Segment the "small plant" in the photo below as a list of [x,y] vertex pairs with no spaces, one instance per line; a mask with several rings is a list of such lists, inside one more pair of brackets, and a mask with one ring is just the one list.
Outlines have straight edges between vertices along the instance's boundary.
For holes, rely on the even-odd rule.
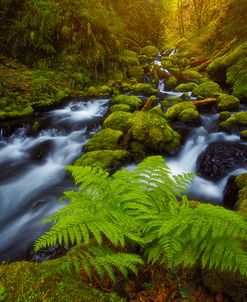
[[4,301],[5,300],[7,295],[6,288],[4,286],[0,285],[0,301]]

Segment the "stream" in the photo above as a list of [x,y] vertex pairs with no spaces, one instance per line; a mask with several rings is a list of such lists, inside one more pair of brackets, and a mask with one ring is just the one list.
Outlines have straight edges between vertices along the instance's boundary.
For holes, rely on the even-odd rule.
[[[48,125],[36,134],[30,135],[27,127],[17,128],[13,134],[5,136],[0,131],[0,168],[2,172],[0,178],[0,261],[24,259],[29,259],[32,245],[36,238],[50,227],[42,223],[42,218],[50,215],[67,201],[57,202],[63,192],[74,188],[73,182],[64,167],[74,161],[81,153],[82,148],[91,136],[100,129],[102,120],[108,109],[109,99],[90,100],[70,101],[49,112],[42,114],[40,122]],[[211,144],[217,142],[228,142],[242,146],[247,146],[240,139],[238,135],[218,131],[216,126],[219,114],[213,113],[200,113],[200,123],[194,127],[188,127],[187,139],[176,155],[166,157],[167,163],[173,174],[179,174],[185,172],[195,172],[198,156]],[[189,189],[190,198],[218,203],[222,201],[224,187],[229,177],[246,171],[246,167],[236,167],[215,181],[197,176]],[[162,91],[168,96],[174,95],[174,92]],[[127,166],[131,169],[135,168],[135,164]],[[242,110],[247,110],[244,106]]]

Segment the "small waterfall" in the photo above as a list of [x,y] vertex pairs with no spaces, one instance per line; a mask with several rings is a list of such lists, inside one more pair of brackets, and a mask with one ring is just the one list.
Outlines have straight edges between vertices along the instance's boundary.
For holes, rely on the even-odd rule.
[[63,192],[74,188],[73,182],[64,168],[80,155],[82,147],[87,141],[89,137],[99,129],[100,123],[99,118],[103,116],[107,110],[109,100],[99,99],[100,100],[88,101],[72,102],[60,109],[53,110],[45,114],[42,118],[47,119],[52,121],[52,127],[42,130],[36,137],[31,137],[27,135],[27,129],[23,128],[17,129],[16,132],[7,138],[2,138],[2,142],[0,150],[0,167],[4,174],[0,175],[0,236],[1,240],[0,251],[0,260],[17,259],[23,256],[36,238],[47,229],[47,225],[42,224],[42,218],[51,214],[64,204],[56,202],[57,198],[62,196]]

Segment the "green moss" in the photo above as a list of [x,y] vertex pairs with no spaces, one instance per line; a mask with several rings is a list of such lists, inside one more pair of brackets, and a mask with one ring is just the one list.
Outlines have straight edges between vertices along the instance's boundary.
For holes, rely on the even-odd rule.
[[226,129],[229,130],[234,126],[242,127],[246,127],[247,125],[247,112],[240,112],[238,113],[237,113],[232,116],[225,121],[220,124],[221,127]]
[[121,58],[121,60],[124,66],[135,66],[139,65],[138,54],[133,51],[128,50],[124,50],[123,54]]
[[52,260],[39,264],[31,262],[17,262],[10,264],[0,265],[0,285],[6,289],[6,299],[3,301],[14,302],[21,302],[25,301],[40,302],[62,302],[66,301],[91,302],[125,302],[115,294],[103,293],[83,283],[81,274],[70,274],[61,272],[58,268],[64,260],[69,258],[74,249],[73,248],[71,253],[70,251],[67,256]]
[[180,97],[169,97],[164,100],[167,101],[170,107],[171,104],[172,105],[182,102],[182,98]]
[[149,109],[149,113],[154,114],[156,114],[160,116],[163,116],[163,112],[161,108],[158,106],[153,107],[150,111]]
[[99,87],[99,95],[108,96],[112,93],[112,89],[108,86],[107,85],[103,85]]
[[203,77],[200,73],[193,69],[187,69],[181,73],[186,77],[188,77],[195,80],[196,79],[201,79]]
[[214,96],[214,95],[222,92],[221,88],[220,87],[217,83],[210,81],[203,83],[198,86],[198,87],[193,90],[193,95],[198,96],[205,97]]
[[161,103],[161,106],[164,107],[168,107],[169,106],[169,102],[167,100],[163,100]]
[[238,79],[247,74],[247,58],[246,58],[239,60],[236,64],[232,65],[227,71],[227,83],[233,86]]
[[116,130],[120,130],[124,132],[128,130],[130,127],[130,121],[129,121],[132,116],[132,114],[128,112],[118,111],[114,111],[116,112],[111,113],[105,120],[103,124],[104,128],[110,128]]
[[35,134],[40,128],[40,123],[37,121],[36,120],[32,126],[32,130]]
[[239,109],[240,102],[239,99],[231,95],[225,94],[219,94],[218,98],[220,102],[219,101],[218,107],[217,105],[218,110],[223,111],[234,111]]
[[156,56],[159,50],[158,51],[157,47],[150,45],[151,46],[147,46],[143,48],[140,50],[140,54],[143,55],[152,56],[150,57]]
[[125,104],[117,104],[110,107],[110,112],[121,111],[129,112],[131,111],[131,107],[129,105]]
[[140,66],[133,66],[128,68],[128,77],[133,78],[135,78],[137,81],[142,82],[144,78],[144,71],[142,67]]
[[237,186],[238,189],[240,190],[244,188],[245,187],[247,187],[247,173],[244,173],[240,175],[235,178],[235,182]]
[[228,119],[230,116],[231,118],[231,113],[228,111],[222,111],[220,114],[220,120],[224,121]]
[[180,141],[180,135],[173,130],[167,123],[165,119],[160,116],[156,114],[153,114],[149,112],[137,112],[133,114],[132,123],[132,127],[133,137],[135,141],[141,142],[146,146],[156,151],[162,152],[166,151],[167,152],[172,152],[178,148]]
[[247,98],[247,74],[245,74],[236,81],[233,87],[233,95],[237,97],[245,102],[247,102],[246,100]]
[[168,89],[173,89],[178,85],[178,81],[176,77],[172,76],[168,78],[165,83]]
[[87,144],[83,148],[87,151],[92,151],[105,149],[106,150],[113,150],[118,149],[118,143],[123,134],[121,131],[110,129],[103,129],[99,131],[87,142]]
[[[166,118],[170,121],[172,121],[176,119],[183,121],[190,120],[191,117],[194,121],[195,118],[198,119],[199,115],[196,109],[196,106],[191,102],[182,102],[177,104],[176,104],[169,108],[168,109],[165,114],[165,118]],[[190,118],[189,115],[191,114],[191,116]],[[187,111],[184,113],[182,112]]]
[[240,132],[240,138],[243,140],[247,140],[247,130],[244,130]]
[[112,100],[112,104],[124,104],[128,105],[132,108],[138,109],[142,103],[142,100],[139,98],[135,96],[132,96],[121,94],[120,95],[114,96]]
[[77,160],[76,159],[75,165],[82,166],[94,165],[94,164],[98,165],[102,168],[104,169],[109,168],[113,168],[118,165],[126,161],[128,157],[128,152],[124,150],[102,150],[98,151],[94,151],[88,152],[84,154]]
[[189,82],[187,83],[183,83],[177,86],[175,90],[175,91],[180,92],[187,92],[192,91],[198,87],[199,86],[195,83],[193,82]]
[[130,91],[133,93],[142,93],[148,95],[157,94],[158,92],[158,90],[153,88],[152,85],[144,83],[137,83],[139,84],[132,85]]
[[199,119],[199,115],[198,111],[192,108],[191,108],[183,110],[181,113],[180,112],[177,118],[182,122],[185,123],[193,122],[198,120]]
[[169,68],[172,67],[172,63],[170,59],[169,61],[169,58],[164,58],[166,59],[162,59],[161,64],[162,62],[162,66],[165,68]]
[[136,141],[132,141],[130,145],[130,147],[131,151],[136,153],[143,154],[143,156],[145,152],[145,148],[144,144],[140,143],[142,142]]

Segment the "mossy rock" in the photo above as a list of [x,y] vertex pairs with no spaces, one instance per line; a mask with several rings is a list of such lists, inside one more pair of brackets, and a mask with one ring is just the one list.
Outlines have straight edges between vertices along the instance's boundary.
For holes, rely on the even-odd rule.
[[4,107],[6,108],[4,109],[8,111],[1,111],[0,109],[0,121],[3,120],[11,118],[19,118],[25,116],[32,115],[34,112],[34,110],[32,106],[30,105],[28,105],[24,108],[19,108],[15,106],[14,108],[12,107]]
[[107,85],[103,85],[99,87],[98,92],[99,90],[99,95],[108,96],[112,93],[112,89],[108,86]]
[[178,118],[178,120],[184,123],[188,123],[197,121],[199,119],[199,115],[198,111],[192,108],[191,108],[183,110],[180,114],[179,112],[179,114],[177,118]]
[[172,105],[182,102],[182,98],[180,97],[169,97],[167,98],[163,101],[167,101],[170,107],[171,104]]
[[64,273],[60,268],[63,263],[73,257],[73,253],[78,254],[74,247],[66,256],[41,263],[28,262],[24,261],[0,265],[0,287],[6,288],[6,298],[2,301],[15,302],[31,301],[36,302],[62,302],[66,301],[87,302],[123,302],[125,301],[115,294],[109,293],[104,293],[83,283],[81,274],[77,273]]
[[102,149],[107,150],[114,150],[118,149],[118,144],[120,139],[123,135],[123,132],[118,130],[108,129],[103,129],[99,131],[86,143],[84,147],[85,151],[89,151],[102,150]]
[[128,157],[128,152],[125,150],[100,150],[98,151],[94,151],[88,152],[84,154],[78,159],[76,160],[75,165],[80,166],[97,165],[104,169],[111,168],[109,169],[113,168],[126,161]]
[[233,95],[237,97],[244,102],[247,103],[247,75],[245,74],[236,81],[233,87]]
[[173,89],[178,85],[178,81],[176,77],[172,76],[170,77],[166,80],[165,84],[167,88],[172,90]]
[[164,152],[171,152],[175,151],[178,147],[180,142],[180,135],[176,132],[168,125],[166,120],[157,114],[152,113],[148,112],[137,112],[133,114],[132,123],[132,131],[134,140],[142,143],[149,148],[155,151]]
[[132,116],[132,114],[128,112],[120,111],[116,111],[112,113],[104,120],[103,127],[106,128],[110,128],[115,130],[119,130],[125,132],[131,127],[130,119]]
[[195,83],[193,82],[189,82],[187,83],[183,83],[177,86],[175,89],[176,92],[187,92],[192,91],[198,87],[199,86]]
[[118,104],[114,105],[110,107],[110,111],[111,113],[117,111],[131,112],[131,107],[129,105],[125,104]]
[[239,175],[235,178],[235,182],[236,184],[238,189],[240,190],[244,188],[245,187],[247,187],[247,173],[244,173]]
[[220,113],[219,117],[221,121],[224,121],[231,117],[231,113],[228,111],[224,111],[220,112]]
[[132,96],[121,94],[120,95],[114,96],[112,100],[112,104],[124,104],[130,106],[131,108],[138,109],[142,103],[142,100],[139,98],[135,96]]
[[[176,104],[169,108],[167,110],[164,116],[170,121],[179,120],[183,122],[190,121],[194,121],[198,119],[199,117],[199,115],[196,109],[196,106],[191,102],[183,102]],[[191,113],[191,117],[190,115]]]
[[130,145],[130,149],[132,152],[145,155],[145,145],[142,143],[138,141],[132,141]]
[[231,95],[225,94],[219,94],[218,99],[220,101],[217,107],[219,111],[234,111],[239,109],[240,102],[239,99]]
[[87,95],[90,96],[98,96],[98,89],[97,91],[96,87],[92,86],[88,88],[87,91]]
[[157,47],[150,45],[151,46],[147,46],[141,49],[140,52],[141,55],[146,55],[150,57],[153,57],[157,55],[158,51],[159,51]]
[[122,64],[125,66],[136,66],[140,64],[139,62],[137,53],[136,53],[133,51],[128,50],[124,50],[123,54],[121,58]]
[[231,128],[235,126],[238,127],[247,127],[247,112],[241,112],[237,113],[232,116],[225,121],[221,123],[220,124],[221,127],[227,130],[231,130]]
[[170,59],[168,58],[164,58],[164,60],[163,58],[161,62],[163,67],[166,68],[171,68],[173,65]]
[[220,88],[219,84],[216,83],[212,81],[209,81],[201,84],[191,92],[193,92],[193,95],[198,96],[205,97],[214,96],[214,95],[222,92],[221,88]]
[[142,82],[144,79],[144,69],[140,66],[133,66],[128,68],[128,72],[127,73],[128,77],[133,78],[135,78],[138,82]]
[[144,83],[138,83],[133,85],[132,84],[130,91],[133,93],[142,93],[146,95],[151,95],[158,94],[159,91],[156,89],[152,87],[152,85]]
[[195,80],[198,79],[200,79],[204,76],[197,71],[193,69],[186,69],[186,70],[181,73],[186,77],[188,77]]
[[227,71],[227,83],[233,86],[238,79],[247,74],[247,58],[246,58],[239,60],[236,64],[232,65]]
[[149,113],[154,114],[156,114],[160,116],[163,116],[163,112],[161,108],[158,106],[156,106],[149,110]]
[[240,132],[240,138],[243,140],[247,140],[247,130],[244,130]]
[[247,43],[245,42],[238,46],[233,50],[222,56],[212,61],[207,68],[207,71],[211,78],[221,84],[225,84],[226,80],[227,69],[236,64],[239,60],[244,60],[242,59],[246,58],[247,52]]

